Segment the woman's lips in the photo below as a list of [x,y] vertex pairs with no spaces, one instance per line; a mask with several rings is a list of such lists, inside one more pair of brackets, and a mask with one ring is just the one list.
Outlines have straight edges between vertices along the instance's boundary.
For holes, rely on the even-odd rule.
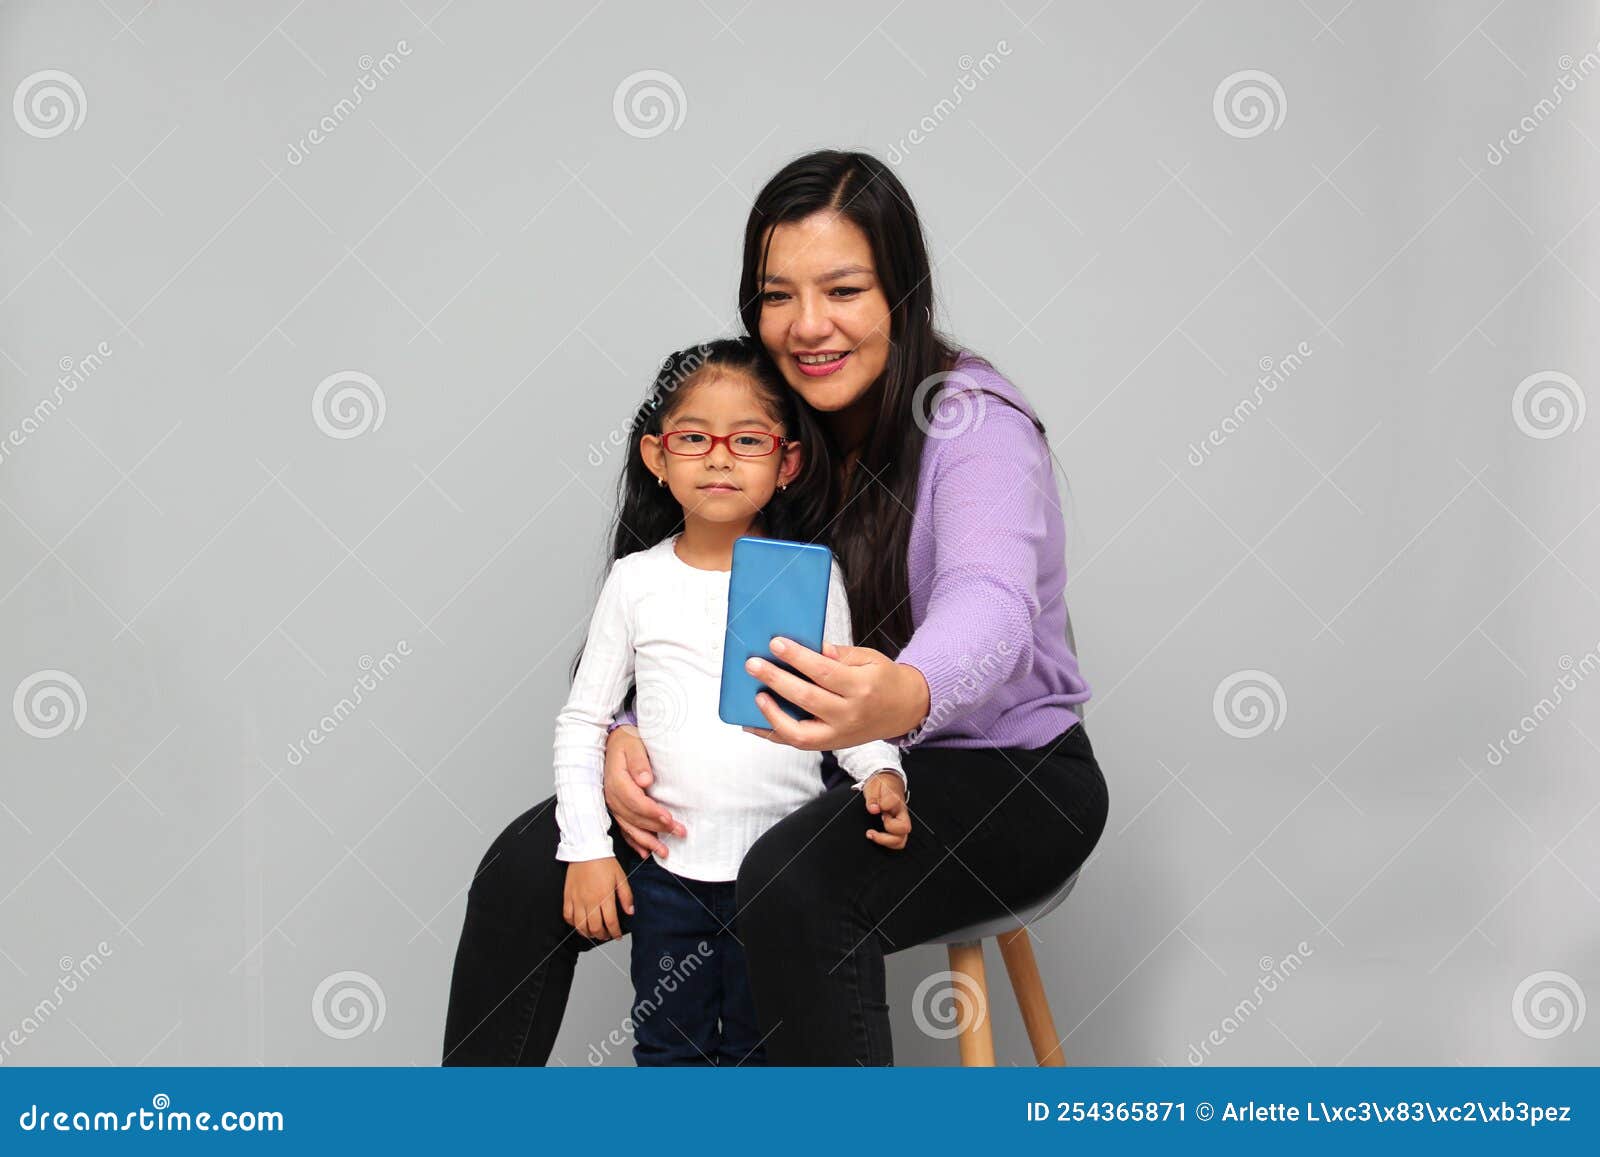
[[797,354],[794,362],[802,374],[807,376],[816,377],[828,376],[836,372],[845,365],[850,355],[850,351],[844,351],[836,360],[822,364],[807,364],[799,361]]

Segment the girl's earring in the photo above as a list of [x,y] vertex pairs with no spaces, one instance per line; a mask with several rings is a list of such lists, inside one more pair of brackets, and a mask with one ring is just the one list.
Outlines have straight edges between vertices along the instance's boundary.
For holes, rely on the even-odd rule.
[[658,487],[664,487],[665,483],[664,478],[658,476],[657,480],[658,482]]
[[779,491],[786,491],[788,483],[782,483],[779,487]]

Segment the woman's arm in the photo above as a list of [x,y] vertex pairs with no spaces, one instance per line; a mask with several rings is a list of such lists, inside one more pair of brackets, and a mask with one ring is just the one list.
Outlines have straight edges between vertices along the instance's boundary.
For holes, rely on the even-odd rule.
[[1034,623],[1041,611],[1037,586],[1040,549],[1058,515],[1049,448],[1026,415],[1008,405],[991,401],[976,427],[941,444],[929,506],[935,554],[926,614],[897,660],[922,672],[931,694],[927,726],[945,725],[980,706],[1008,681],[1031,670],[1034,659]]
[[928,723],[946,723],[972,710],[1033,662],[1033,622],[1040,610],[1036,588],[1038,547],[1049,528],[1054,490],[1047,449],[1026,415],[999,403],[987,406],[983,419],[960,435],[924,450],[938,456],[931,464],[929,526],[935,545],[932,573],[912,574],[911,583],[930,587],[926,614],[896,662],[869,648],[825,649],[821,655],[782,638],[773,641],[773,653],[811,679],[816,686],[757,659],[747,668],[768,687],[817,716],[814,720],[793,721],[765,694],[756,699],[772,728],[752,732],[799,748],[822,749],[877,739],[901,739]]

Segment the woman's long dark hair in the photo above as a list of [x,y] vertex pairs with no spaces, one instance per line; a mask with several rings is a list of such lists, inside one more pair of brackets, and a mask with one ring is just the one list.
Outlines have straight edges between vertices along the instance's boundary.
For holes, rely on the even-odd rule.
[[[717,339],[678,351],[665,358],[647,395],[634,414],[625,446],[626,457],[618,487],[608,567],[622,558],[654,546],[684,529],[683,508],[668,487],[661,486],[645,463],[638,444],[644,435],[661,435],[666,418],[679,411],[696,384],[720,373],[738,373],[752,383],[768,415],[782,423],[786,440],[801,442],[802,470],[785,490],[776,491],[752,528],[767,537],[810,542],[821,537],[829,517],[828,466],[813,457],[825,435],[814,411],[792,391],[755,338]],[[575,676],[582,654],[581,647],[571,669]]]
[[[758,339],[766,263],[773,228],[828,209],[858,225],[870,243],[876,273],[890,306],[889,356],[882,376],[872,388],[878,399],[875,419],[842,495],[838,478],[839,448],[827,434],[806,446],[808,466],[824,473],[814,484],[830,512],[850,508],[849,518],[825,522],[821,540],[831,546],[845,575],[857,645],[874,647],[893,658],[910,639],[912,628],[909,594],[908,549],[926,430],[935,423],[941,390],[917,387],[952,367],[960,351],[935,331],[932,274],[920,221],[906,189],[886,164],[869,154],[828,150],[811,153],[789,163],[764,186],[752,205],[745,232],[739,302],[746,333]],[[982,391],[1012,406],[1011,400],[991,391]],[[1028,415],[1042,436],[1043,423]]]

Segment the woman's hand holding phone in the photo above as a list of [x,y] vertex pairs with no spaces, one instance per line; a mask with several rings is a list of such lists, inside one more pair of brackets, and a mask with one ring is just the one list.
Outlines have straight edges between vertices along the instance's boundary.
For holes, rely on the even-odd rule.
[[746,731],[801,750],[839,750],[875,740],[901,736],[923,724],[931,705],[927,679],[914,667],[896,662],[874,648],[826,643],[820,653],[780,636],[771,641],[772,652],[806,678],[801,678],[757,657],[747,663],[748,672],[768,688],[810,713],[811,719],[795,720],[780,708],[769,692],[757,695],[756,703],[771,729],[745,727]]

